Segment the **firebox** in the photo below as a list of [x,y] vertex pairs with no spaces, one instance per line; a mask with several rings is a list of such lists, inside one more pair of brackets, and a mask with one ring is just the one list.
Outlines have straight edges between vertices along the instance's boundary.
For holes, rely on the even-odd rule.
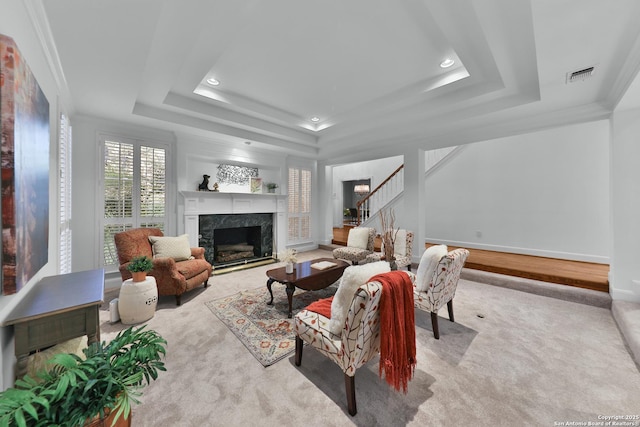
[[215,268],[226,267],[242,264],[246,264],[267,259],[273,259],[273,213],[253,213],[251,214],[211,214],[199,216],[199,246],[205,247],[205,257]]
[[216,264],[221,264],[239,260],[250,259],[261,257],[261,227],[257,226],[249,227],[223,228],[214,230],[214,259]]

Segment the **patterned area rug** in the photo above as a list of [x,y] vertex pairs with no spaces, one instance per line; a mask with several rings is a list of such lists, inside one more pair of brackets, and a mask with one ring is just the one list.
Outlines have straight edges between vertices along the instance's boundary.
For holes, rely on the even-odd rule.
[[[252,354],[263,366],[267,367],[288,356],[295,350],[295,338],[293,320],[287,317],[288,304],[284,285],[274,283],[272,287],[274,298],[273,305],[266,305],[270,298],[266,286],[256,289],[242,292],[223,298],[204,303],[238,338]],[[293,316],[313,301],[334,295],[337,288],[335,284],[318,291],[305,291],[297,289],[293,296]]]

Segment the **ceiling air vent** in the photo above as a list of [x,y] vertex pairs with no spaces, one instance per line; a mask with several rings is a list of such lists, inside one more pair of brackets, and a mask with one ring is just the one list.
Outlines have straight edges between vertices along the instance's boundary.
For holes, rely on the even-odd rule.
[[585,80],[592,77],[594,72],[594,66],[587,68],[583,69],[572,72],[568,72],[567,75],[566,83],[571,83]]

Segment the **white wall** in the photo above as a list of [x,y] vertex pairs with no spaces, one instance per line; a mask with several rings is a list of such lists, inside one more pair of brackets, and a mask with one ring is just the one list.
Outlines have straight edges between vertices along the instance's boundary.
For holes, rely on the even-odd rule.
[[[58,246],[57,224],[58,220],[58,186],[57,135],[59,111],[59,90],[40,43],[22,0],[3,0],[0,9],[0,33],[12,38],[16,44],[22,56],[34,75],[49,102],[50,129],[49,220],[49,240],[48,263],[16,294],[8,296],[0,296],[0,319],[3,320],[32,287],[36,283],[43,277],[57,274]],[[13,327],[0,328],[0,389],[4,389],[13,385],[15,357],[14,352]]]
[[[219,182],[216,177],[218,170],[218,166],[225,163],[219,160],[199,156],[189,156],[186,172],[188,180],[191,186],[180,190],[197,191],[198,187],[203,180],[203,175],[209,175],[209,188],[213,189],[214,184],[218,182],[218,188],[220,192],[240,193],[250,193],[250,187],[249,182],[244,184],[226,183]],[[258,177],[262,179],[262,192],[267,193],[266,183],[276,183],[279,187],[276,189],[279,195],[282,185],[280,168],[275,168],[262,166],[258,168]],[[185,148],[181,145],[181,149]]]
[[612,298],[640,302],[640,214],[640,169],[639,165],[640,153],[640,108],[623,111],[615,111],[612,121],[611,168],[611,201],[613,232],[612,257],[610,276],[610,291]]
[[428,176],[426,183],[426,241],[568,259],[608,263],[610,252],[609,179],[609,121],[603,120],[470,144],[449,162]]

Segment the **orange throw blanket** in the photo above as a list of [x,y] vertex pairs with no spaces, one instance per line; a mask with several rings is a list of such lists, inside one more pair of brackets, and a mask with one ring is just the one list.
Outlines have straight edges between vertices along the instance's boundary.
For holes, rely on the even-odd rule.
[[416,362],[415,320],[414,313],[413,286],[407,274],[401,271],[392,271],[390,272],[374,276],[368,281],[379,281],[382,285],[382,293],[380,303],[380,353],[379,374],[381,378],[384,371],[386,381],[398,391],[402,390],[406,395],[408,382],[413,376]]
[[333,299],[333,296],[326,298],[315,301],[309,304],[305,309],[322,315],[328,318],[331,318],[331,307]]

